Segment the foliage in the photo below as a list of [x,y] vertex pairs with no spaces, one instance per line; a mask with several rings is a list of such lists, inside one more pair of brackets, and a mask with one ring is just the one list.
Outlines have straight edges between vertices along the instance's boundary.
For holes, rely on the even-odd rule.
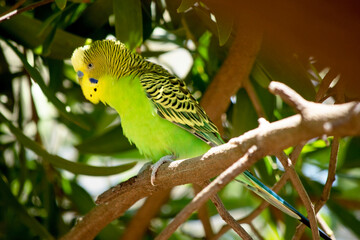
[[[234,15],[228,14],[216,1],[202,2],[191,0],[176,1],[126,0],[119,1],[99,0],[93,2],[57,0],[53,2],[15,16],[0,23],[0,76],[2,84],[0,91],[0,239],[52,239],[65,235],[75,223],[77,217],[86,214],[94,205],[95,196],[116,183],[136,174],[137,170],[127,171],[135,165],[134,161],[145,160],[122,134],[118,116],[110,109],[100,104],[95,106],[85,101],[69,61],[72,51],[90,39],[94,40],[114,36],[124,42],[135,51],[141,51],[143,55],[159,62],[172,71],[185,79],[194,96],[200,99],[226,59],[234,36]],[[292,109],[267,91],[266,87],[271,80],[285,82],[308,99],[315,100],[315,95],[326,73],[312,65],[308,59],[273,57],[260,52],[251,72],[250,81],[269,121],[275,121],[294,114]],[[337,235],[345,229],[347,236],[360,238],[359,226],[360,156],[360,141],[358,137],[341,139],[336,177],[330,199],[320,214]],[[311,199],[319,199],[326,179],[332,138],[326,141],[316,138],[305,146],[296,165],[296,169]],[[247,91],[240,89],[231,99],[231,104],[226,114],[224,134],[226,138],[237,136],[257,126],[257,113]],[[281,213],[270,207],[256,219],[255,224],[261,235],[269,239],[288,239],[295,232],[296,220],[277,216]],[[172,198],[167,202],[149,228],[145,239],[152,239],[192,198],[192,190],[188,186],[173,190]],[[260,200],[236,183],[231,183],[221,191],[220,195],[226,206],[235,215],[239,212],[243,215],[258,205]],[[272,186],[283,172],[274,157],[268,157],[257,163],[253,170],[265,184]],[[135,207],[108,226],[98,235],[97,239],[118,239],[139,206]],[[289,183],[279,194],[303,212],[297,194]],[[172,237],[178,239],[202,238],[201,227],[193,231],[185,225]],[[163,61],[169,52],[173,54],[180,50],[188,63]],[[1,1],[0,11],[4,12],[14,5],[15,1]],[[216,209],[209,204],[210,214],[218,226]],[[93,186],[98,181],[104,186],[94,191]],[[109,175],[120,174],[118,178],[109,182]],[[233,232],[228,232],[224,239],[236,237]],[[97,178],[85,178],[81,175],[102,176]],[[35,2],[27,1],[23,8]],[[198,222],[194,214],[191,221]],[[188,64],[188,69],[178,66]]]

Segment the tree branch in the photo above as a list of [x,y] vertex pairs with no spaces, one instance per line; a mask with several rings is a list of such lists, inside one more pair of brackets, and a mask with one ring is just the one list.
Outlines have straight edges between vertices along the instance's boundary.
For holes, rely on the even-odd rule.
[[[335,137],[332,143],[331,150],[329,165],[328,172],[328,176],[321,196],[319,200],[316,202],[315,207],[315,213],[317,213],[323,206],[329,198],[332,185],[335,180],[336,170],[337,160],[339,145],[339,138]],[[301,223],[298,227],[297,231],[297,235],[301,236],[306,227],[305,225]],[[330,231],[326,233],[331,235],[334,233],[331,231]],[[326,224],[324,221],[322,225]]]
[[49,3],[54,2],[54,0],[44,0],[32,4],[20,9],[16,9],[8,13],[6,11],[6,14],[1,16],[0,19],[0,23],[4,21],[9,19],[14,16],[22,13],[26,11],[33,10],[33,9]]
[[[219,214],[222,218],[233,230],[239,234],[239,236],[243,236],[244,239],[251,239],[251,238],[246,232],[237,222],[226,209],[222,202],[220,198],[217,194],[209,196],[212,202],[213,202]],[[204,189],[206,186],[210,184],[210,183],[209,179],[206,183],[201,184],[201,187]]]
[[[261,204],[253,211],[248,215],[238,220],[237,222],[241,224],[242,223],[249,223],[254,219],[266,208],[270,205],[269,203],[263,200]],[[278,193],[286,183],[289,179],[289,175],[286,171],[281,177],[279,181],[275,183],[275,184],[272,189],[275,193]],[[296,146],[295,147],[290,156],[291,161],[292,161],[294,165],[299,156],[304,145],[300,144]],[[219,231],[211,240],[215,240],[219,238],[224,234],[230,229],[230,225],[224,225]]]
[[[302,112],[307,114],[298,114],[272,123],[265,127],[259,127],[248,132],[239,137],[231,139],[228,143],[222,145],[211,149],[204,155],[194,158],[175,161],[171,163],[165,163],[158,169],[157,186],[152,186],[150,182],[151,171],[147,169],[142,172],[138,175],[112,188],[101,195],[97,201],[98,205],[79,221],[62,239],[92,239],[109,223],[120,216],[133,204],[140,199],[160,191],[179,185],[195,182],[203,182],[220,174],[232,164],[246,153],[250,147],[255,146],[261,150],[261,154],[256,157],[260,158],[267,155],[272,155],[286,148],[308,140],[325,134],[337,136],[349,136],[360,135],[360,103],[356,102],[334,105],[325,105],[308,102],[305,102],[305,106]],[[279,88],[286,92],[288,88],[284,85],[279,83],[271,83],[269,87],[272,91],[278,91]],[[242,165],[245,169],[258,160],[256,159],[251,159]]]
[[[212,238],[214,234],[210,221],[209,216],[208,209],[206,204],[203,204],[198,210],[198,217],[202,223],[204,230],[205,234],[205,238],[208,239]],[[196,184],[193,184],[194,194],[196,195],[203,189],[200,185]]]
[[[195,197],[185,208],[180,211],[172,222],[166,227],[164,231],[159,234],[156,240],[168,239],[175,230],[179,227],[181,223],[185,222],[188,217],[205,202],[213,195],[217,192],[228,183],[245,170],[251,163],[256,161],[258,150],[254,145],[247,152],[247,153],[230,167],[223,172],[213,181],[208,185],[198,194]],[[242,239],[253,239],[241,228],[237,232]]]
[[228,109],[230,102],[230,97],[234,95],[241,87],[244,81],[248,79],[254,62],[261,45],[262,37],[262,32],[259,28],[254,26],[253,16],[245,16],[243,17],[251,19],[244,19],[237,27],[237,33],[229,52],[228,56],[213,80],[211,82],[201,100],[201,104],[204,108],[206,112],[216,125],[221,129],[221,116]]

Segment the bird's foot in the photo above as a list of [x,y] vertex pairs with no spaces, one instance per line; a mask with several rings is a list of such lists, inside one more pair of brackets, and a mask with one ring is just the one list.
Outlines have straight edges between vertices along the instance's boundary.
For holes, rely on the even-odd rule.
[[161,165],[166,162],[171,162],[176,158],[172,155],[167,155],[163,157],[161,159],[151,166],[152,171],[151,176],[151,183],[154,187],[155,186],[154,181],[155,183],[156,173]]
[[146,162],[141,168],[138,173],[138,175],[148,168],[150,166],[151,168],[152,162]]

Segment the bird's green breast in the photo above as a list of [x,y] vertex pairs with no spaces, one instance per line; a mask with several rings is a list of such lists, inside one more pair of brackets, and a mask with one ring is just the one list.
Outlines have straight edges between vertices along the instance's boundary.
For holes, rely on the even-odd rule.
[[107,76],[108,90],[103,100],[106,103],[116,110],[120,114],[122,127],[125,135],[131,142],[135,144],[142,154],[154,161],[158,161],[162,157],[168,155],[174,155],[179,159],[198,156],[210,149],[210,146],[192,134],[165,119],[161,118],[156,112],[155,108],[151,101],[147,98],[138,78],[127,77],[117,80]]

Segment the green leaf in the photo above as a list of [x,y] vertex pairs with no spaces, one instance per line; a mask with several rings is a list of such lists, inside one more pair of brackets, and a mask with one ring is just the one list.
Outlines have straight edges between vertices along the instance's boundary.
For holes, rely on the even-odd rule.
[[330,200],[330,201],[327,202],[327,205],[330,209],[333,214],[338,217],[343,224],[347,227],[358,237],[360,237],[360,230],[359,225],[360,227],[360,221],[355,217],[353,213],[349,211],[345,208]]
[[219,37],[219,45],[222,46],[227,42],[231,34],[233,26],[234,20],[234,19],[221,16],[218,15],[218,17],[216,17],[217,26]]
[[75,147],[80,151],[84,153],[99,154],[103,154],[108,155],[118,153],[132,149],[134,149],[134,146],[130,144],[126,137],[123,134],[121,125],[117,125],[108,129],[106,132],[98,136],[93,137],[86,140],[80,144]]
[[223,4],[223,2],[217,1],[207,1],[206,3],[209,7],[211,12],[215,15],[218,34],[219,40],[219,45],[222,46],[227,42],[231,34],[233,28],[234,22],[234,14],[231,9],[229,4]]
[[7,43],[21,60],[26,70],[34,81],[38,84],[41,89],[50,102],[54,105],[62,116],[68,120],[72,122],[85,129],[90,130],[91,128],[89,124],[86,120],[81,117],[74,114],[66,110],[66,106],[55,96],[53,92],[49,90],[44,81],[44,80],[38,70],[30,65],[27,61],[26,57],[21,53],[20,54],[19,50],[6,40],[5,40]]
[[11,208],[16,214],[17,215],[19,220],[21,221],[30,229],[37,235],[43,239],[55,239],[45,228],[45,227],[38,222],[34,217],[30,216],[25,207],[19,203],[17,199],[14,196],[8,186],[4,181],[5,177],[1,173],[0,176],[0,199],[4,202],[5,202],[7,208]]
[[76,21],[67,28],[68,31],[75,33],[80,36],[93,36],[93,33],[98,32],[103,26],[109,22],[109,18],[113,11],[113,2],[108,0],[97,0],[92,3],[87,5],[86,9],[84,10]]
[[[264,45],[259,53],[257,57],[257,63],[261,68],[265,75],[272,81],[278,81],[282,82],[290,87],[300,94],[303,97],[308,100],[315,100],[315,90],[314,86],[311,81],[307,72],[306,67],[299,57],[294,54],[286,53],[288,54],[280,54],[276,52],[272,49],[270,45]],[[262,85],[266,84],[266,80],[265,82],[258,81]]]
[[194,0],[182,0],[180,5],[177,10],[178,13],[180,13],[184,12],[194,5],[197,2]]
[[57,6],[60,10],[63,10],[65,8],[67,1],[68,0],[55,0],[55,2]]
[[[40,46],[44,41],[50,29],[45,30],[44,34],[39,35],[44,28],[43,22],[39,20],[33,18],[26,15],[21,14],[13,17],[5,21],[0,24],[0,30],[2,36],[15,41],[20,44],[33,49]],[[72,53],[74,49],[85,44],[85,39],[75,35],[67,32],[61,29],[56,29],[55,35],[53,39],[48,57],[58,59],[63,59],[70,58]],[[0,6],[0,11],[3,12],[7,9]]]
[[115,19],[115,28],[116,38],[127,45],[128,48],[132,50],[141,45],[143,38],[142,34],[143,32],[142,20],[141,1],[139,0],[113,0],[114,11]]
[[128,170],[132,168],[137,162],[132,162],[116,166],[110,167],[98,167],[70,161],[60,157],[56,155],[51,154],[44,150],[41,145],[40,145],[23,134],[21,130],[17,128],[8,120],[0,113],[0,121],[5,123],[9,128],[12,133],[16,136],[17,140],[21,143],[27,148],[31,150],[41,157],[45,160],[48,161],[56,167],[66,170],[75,174],[89,175],[94,176],[105,176],[117,174]]
[[360,166],[360,137],[353,137],[348,144],[345,154],[344,162],[341,168],[349,168],[347,169],[355,168],[359,168]]
[[233,106],[232,117],[232,131],[231,135],[232,137],[237,136],[239,136],[249,130],[256,128],[258,124],[257,123],[257,118],[258,118],[254,108],[245,90],[243,89],[242,89],[237,93],[236,98],[236,102]]
[[259,61],[255,60],[251,73],[252,78],[262,87],[264,88],[268,88],[269,83],[270,85],[271,80],[268,73],[266,71]]

